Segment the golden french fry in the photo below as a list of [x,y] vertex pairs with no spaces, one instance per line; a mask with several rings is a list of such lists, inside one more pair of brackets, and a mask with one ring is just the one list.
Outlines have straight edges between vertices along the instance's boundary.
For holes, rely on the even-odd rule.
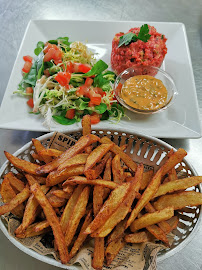
[[6,213],[10,212],[25,201],[29,198],[30,192],[28,187],[25,187],[24,189],[13,198],[7,203],[1,206],[0,207],[0,215],[2,215]]
[[35,153],[31,153],[31,155],[36,162],[37,160],[41,162],[44,162],[43,158],[39,155],[34,152]]
[[84,215],[86,210],[86,208],[88,201],[90,192],[90,188],[88,186],[84,188],[79,197],[73,209],[71,216],[67,225],[67,227],[65,237],[65,242],[67,247],[70,245],[75,234],[77,228],[79,224],[81,219]]
[[124,178],[124,172],[121,166],[120,157],[120,155],[118,154],[116,155],[115,156],[112,161],[112,166],[113,180],[114,182],[119,184],[123,182]]
[[83,175],[84,171],[84,165],[79,165],[77,166],[65,169],[61,171],[54,171],[50,173],[49,174],[46,179],[46,185],[49,186],[53,186],[58,184],[62,182],[68,178],[72,176]]
[[107,240],[108,245],[110,242],[115,241],[124,236],[125,226],[127,220],[125,220],[127,219],[123,220],[117,224],[117,226],[115,228],[109,236]]
[[135,198],[136,194],[139,190],[140,186],[140,183],[142,179],[144,167],[143,164],[139,164],[133,181],[126,184],[130,184],[131,186],[126,196],[120,205],[106,221],[105,223],[94,232],[90,235],[93,237],[103,237],[107,236],[120,221],[125,219],[126,215],[130,212],[131,206]]
[[47,220],[43,220],[43,221],[36,223],[35,224],[34,230],[37,232],[41,231],[46,228],[50,227],[50,225],[48,221]]
[[43,210],[47,220],[52,228],[55,239],[56,244],[60,255],[61,262],[65,264],[66,263],[67,263],[69,259],[68,252],[65,242],[65,239],[58,219],[54,210],[50,204],[48,200],[41,189],[39,185],[39,184],[36,183],[30,187],[31,191],[34,195],[37,200],[41,206]]
[[72,214],[73,209],[76,204],[81,193],[84,187],[84,185],[79,185],[74,191],[67,203],[63,212],[60,222],[61,227],[64,234],[65,234],[68,222]]
[[48,173],[58,168],[58,166],[64,162],[77,154],[82,152],[85,148],[95,142],[99,141],[100,139],[96,135],[90,134],[89,135],[83,136],[70,148],[68,149],[59,156],[59,157],[55,159],[51,162],[42,166],[39,169],[37,166],[36,173],[39,174]]
[[[125,153],[122,151],[120,147],[114,144],[113,143],[113,147],[109,150],[116,154],[119,154],[121,159],[122,159],[127,166],[134,172],[135,172],[137,168],[137,164],[133,161],[131,157],[130,157]],[[101,143],[110,143],[110,144],[112,143],[110,139],[105,136],[106,137],[102,137],[100,140]]]
[[115,241],[110,242],[106,249],[105,254],[107,262],[107,266],[109,266],[119,252],[125,245],[125,242],[123,237],[121,238],[120,238]]
[[28,173],[36,175],[34,174],[36,174],[36,170],[40,168],[40,166],[36,164],[34,164],[28,161],[20,159],[5,151],[4,152],[4,153],[7,158],[15,167],[24,171]]
[[[9,180],[5,177],[1,185],[1,190],[0,192],[4,203],[8,203],[17,196],[15,192],[11,186]],[[19,205],[13,209],[12,210],[11,212],[15,215],[19,217],[21,217],[23,216],[24,208],[23,204],[21,204]]]
[[85,231],[85,233],[90,234],[96,230],[105,223],[105,222],[119,206],[124,199],[127,194],[129,189],[130,189],[130,183],[123,183],[113,190],[109,196],[109,197],[105,202],[103,206],[97,215],[92,222]]
[[87,227],[92,221],[92,210],[90,210],[87,215],[82,226],[79,234],[76,240],[75,241],[73,246],[70,252],[69,257],[71,258],[75,256],[79,249],[82,245],[86,239],[88,235],[83,233]]
[[35,177],[35,176],[29,174],[25,174],[25,176],[29,184],[29,186],[34,185],[32,184],[38,183],[38,182]]
[[201,205],[202,203],[202,193],[197,192],[193,191],[185,191],[177,193],[174,194],[161,196],[155,203],[154,201],[154,206],[157,210],[161,210],[166,207],[170,207],[168,206],[174,207],[174,210],[180,209],[186,206],[194,206]]
[[16,177],[14,175],[12,172],[10,172],[6,174],[4,178],[7,178],[9,180],[10,184],[13,188],[19,192],[21,192],[24,188],[25,186],[23,182]]
[[169,181],[177,180],[178,179],[176,170],[174,169],[176,168],[172,168],[168,173],[168,177]]
[[155,224],[156,224],[162,221],[166,220],[170,218],[174,215],[174,209],[171,207],[167,207],[162,210],[151,213],[148,213],[133,221],[133,222],[130,226],[131,231],[133,232],[149,226]]
[[[43,149],[38,152],[38,154],[47,158],[48,157],[55,157],[53,158],[58,157],[64,152],[56,149],[51,149],[51,148],[49,149]],[[50,162],[52,160],[51,158]]]
[[35,227],[38,223],[34,223],[36,224],[33,224],[26,228],[26,230],[21,232],[22,233],[17,233],[16,236],[18,238],[24,238],[36,236],[47,233],[48,232],[51,230],[49,226],[48,227],[43,229],[39,231],[37,231],[36,232]]
[[88,172],[95,164],[101,160],[104,155],[108,152],[113,145],[112,143],[110,144],[102,144],[95,148],[89,155],[86,162],[84,170],[84,173],[88,179]]
[[[29,198],[27,203],[25,209],[22,222],[20,226],[15,230],[15,234],[20,234],[27,229],[29,225],[33,223],[36,218],[36,217],[40,210],[39,204],[37,200],[35,198],[33,194],[29,197]],[[49,188],[50,187],[42,186],[41,187],[41,188],[44,194],[45,194],[48,192]]]
[[148,185],[151,181],[153,174],[153,170],[149,170],[149,171],[143,173],[143,178],[141,183],[140,190],[144,190]]
[[169,242],[167,237],[163,230],[156,225],[151,225],[146,227],[147,231],[148,231],[157,239],[165,243],[165,245],[169,247]]
[[71,177],[63,183],[66,184],[73,184],[71,185],[78,184],[82,184],[95,185],[99,185],[103,187],[106,187],[111,189],[115,189],[119,184],[109,181],[105,181],[100,179],[90,180],[87,179],[87,178],[79,176],[74,176],[76,177]]
[[52,191],[46,196],[48,198],[49,202],[51,205],[51,206],[55,208],[64,206],[66,203],[67,199],[63,198],[60,198],[53,194]]
[[[111,169],[112,161],[112,156],[110,156],[106,163],[105,169],[104,171],[103,180],[107,181],[111,181],[112,175]],[[106,188],[104,190],[104,199],[109,195],[110,191],[110,189]]]
[[143,232],[139,232],[131,234],[125,235],[125,237],[124,238],[127,243],[138,243],[149,242],[153,240],[155,238],[147,231],[141,231]]
[[71,196],[75,188],[74,186],[70,185],[64,185],[63,187],[63,191],[67,194]]
[[82,121],[83,135],[84,136],[90,134],[91,134],[91,119],[90,115],[85,115],[84,117],[83,115]]
[[71,194],[66,192],[62,190],[56,190],[52,191],[52,194],[59,198],[65,199],[69,199],[71,195]]
[[42,185],[46,184],[46,177],[45,177],[34,175],[35,180],[40,184]]
[[183,179],[179,179],[167,182],[167,183],[160,185],[158,191],[155,193],[154,198],[157,197],[164,195],[167,193],[172,193],[176,191],[183,190],[184,190],[190,187],[195,186],[202,182],[202,176],[194,176],[192,177],[185,178]]
[[75,156],[67,160],[58,167],[58,171],[62,170],[66,168],[69,168],[73,166],[82,165],[86,164],[86,159],[87,161],[88,154],[82,153],[83,154],[78,154]]
[[45,150],[45,148],[41,143],[40,141],[36,139],[32,139],[32,142],[35,147],[36,151],[40,158],[42,158],[42,160],[46,163],[48,163],[52,161],[52,158],[49,156],[45,155],[42,153],[41,152],[40,154],[41,150]]
[[179,218],[176,216],[171,217],[168,221],[167,219],[167,222],[170,226],[171,228],[169,232],[168,233],[174,230],[177,226],[179,222]]

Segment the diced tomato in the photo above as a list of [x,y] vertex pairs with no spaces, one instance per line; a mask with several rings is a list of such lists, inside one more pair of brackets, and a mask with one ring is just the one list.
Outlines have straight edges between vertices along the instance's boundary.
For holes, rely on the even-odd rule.
[[68,85],[71,78],[71,74],[67,72],[58,72],[55,78],[55,80],[59,82],[59,84],[63,86],[67,86]]
[[95,106],[93,102],[91,101],[89,101],[88,106],[89,107],[94,107]]
[[85,73],[87,73],[90,69],[91,71],[91,66],[87,64],[75,63],[73,63],[73,72],[76,73],[80,72]]
[[84,96],[85,88],[87,88],[83,85],[79,87],[76,91],[76,95],[79,96]]
[[54,62],[57,66],[59,63],[62,63],[62,60],[61,59],[58,59],[54,60]]
[[68,62],[66,65],[66,69],[64,66],[65,71],[71,73],[73,73],[73,63],[72,62]]
[[45,72],[43,73],[47,76],[45,77],[49,77],[50,75],[49,70],[47,69],[43,71]]
[[44,62],[49,62],[50,60],[54,59],[55,53],[56,50],[54,48],[50,48],[46,54],[44,56]]
[[91,66],[87,64],[80,64],[79,67],[79,71],[85,73],[86,73],[91,70]]
[[116,89],[118,90],[118,93],[122,88],[122,83],[119,83]]
[[93,79],[89,77],[87,79],[86,77],[85,85],[86,87],[90,87],[93,83]]
[[94,92],[101,95],[102,97],[106,95],[106,94],[101,88],[97,87],[95,87],[94,89],[93,87]]
[[91,124],[96,124],[100,122],[100,116],[98,114],[94,114],[94,113],[90,116]]
[[33,93],[33,88],[31,87],[27,87],[26,90],[27,95],[28,94]]
[[23,56],[23,60],[26,62],[27,61],[31,63],[32,63],[33,58],[31,56],[27,55],[28,56]]
[[23,72],[28,73],[30,70],[32,66],[32,63],[27,61],[24,63],[24,65],[22,69]]
[[100,105],[101,101],[101,95],[96,93],[91,89],[90,92],[90,98],[91,102],[95,105]]
[[33,98],[32,98],[27,101],[28,107],[29,105],[32,109],[34,107]]
[[43,51],[45,55],[49,50],[51,48],[52,48],[56,50],[60,49],[56,46],[58,45],[52,44],[51,44],[47,42],[45,45],[45,47]]
[[75,115],[75,109],[70,109],[68,110],[67,111],[65,117],[69,119],[73,119]]

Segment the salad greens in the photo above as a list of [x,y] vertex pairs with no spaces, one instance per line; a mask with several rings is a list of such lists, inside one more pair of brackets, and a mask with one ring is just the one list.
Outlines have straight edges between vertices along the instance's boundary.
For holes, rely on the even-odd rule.
[[32,63],[28,72],[24,71],[22,80],[18,86],[18,90],[14,92],[24,96],[34,96],[26,103],[33,108],[31,114],[42,114],[45,119],[44,125],[50,128],[54,121],[62,125],[70,125],[80,121],[85,114],[90,114],[92,118],[92,123],[97,123],[101,120],[111,120],[117,122],[124,116],[124,111],[121,105],[117,104],[117,101],[114,96],[113,86],[116,76],[114,72],[107,70],[108,66],[103,60],[96,61],[93,54],[88,50],[87,46],[80,42],[70,42],[68,37],[60,37],[45,43],[39,41],[34,51],[37,58],[33,59],[29,56],[24,57],[25,63],[31,59]]

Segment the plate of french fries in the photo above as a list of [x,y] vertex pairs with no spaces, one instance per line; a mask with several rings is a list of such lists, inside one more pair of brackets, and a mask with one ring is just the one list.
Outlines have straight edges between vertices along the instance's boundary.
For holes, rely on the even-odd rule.
[[[180,250],[196,231],[201,219],[202,194],[200,184],[202,180],[202,176],[197,176],[192,166],[185,157],[188,153],[183,149],[175,149],[161,140],[139,134],[130,134],[105,130],[91,131],[90,117],[86,114],[82,121],[82,131],[70,133],[62,142],[64,149],[51,146],[57,134],[51,133],[42,136],[27,144],[12,155],[5,151],[5,155],[8,160],[2,167],[0,172],[1,178],[1,185],[0,228],[12,243],[28,254],[47,263],[66,269],[87,243],[93,243],[92,268],[97,269],[111,266],[119,253],[127,243],[131,245],[152,242],[161,244],[165,247],[159,254],[159,258],[162,259]],[[47,248],[46,241],[50,242],[48,247],[52,250],[51,255],[42,255],[31,249],[25,244],[27,239],[32,242],[39,240]],[[61,142],[61,135],[57,136]]]

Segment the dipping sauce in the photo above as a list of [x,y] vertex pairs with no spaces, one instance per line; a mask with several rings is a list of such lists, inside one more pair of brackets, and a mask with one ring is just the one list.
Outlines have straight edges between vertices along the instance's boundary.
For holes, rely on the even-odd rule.
[[125,103],[134,108],[141,110],[156,110],[162,107],[166,104],[167,98],[167,90],[162,81],[151,76],[147,75],[140,75],[132,77],[125,81],[121,90],[121,97],[125,102]]

